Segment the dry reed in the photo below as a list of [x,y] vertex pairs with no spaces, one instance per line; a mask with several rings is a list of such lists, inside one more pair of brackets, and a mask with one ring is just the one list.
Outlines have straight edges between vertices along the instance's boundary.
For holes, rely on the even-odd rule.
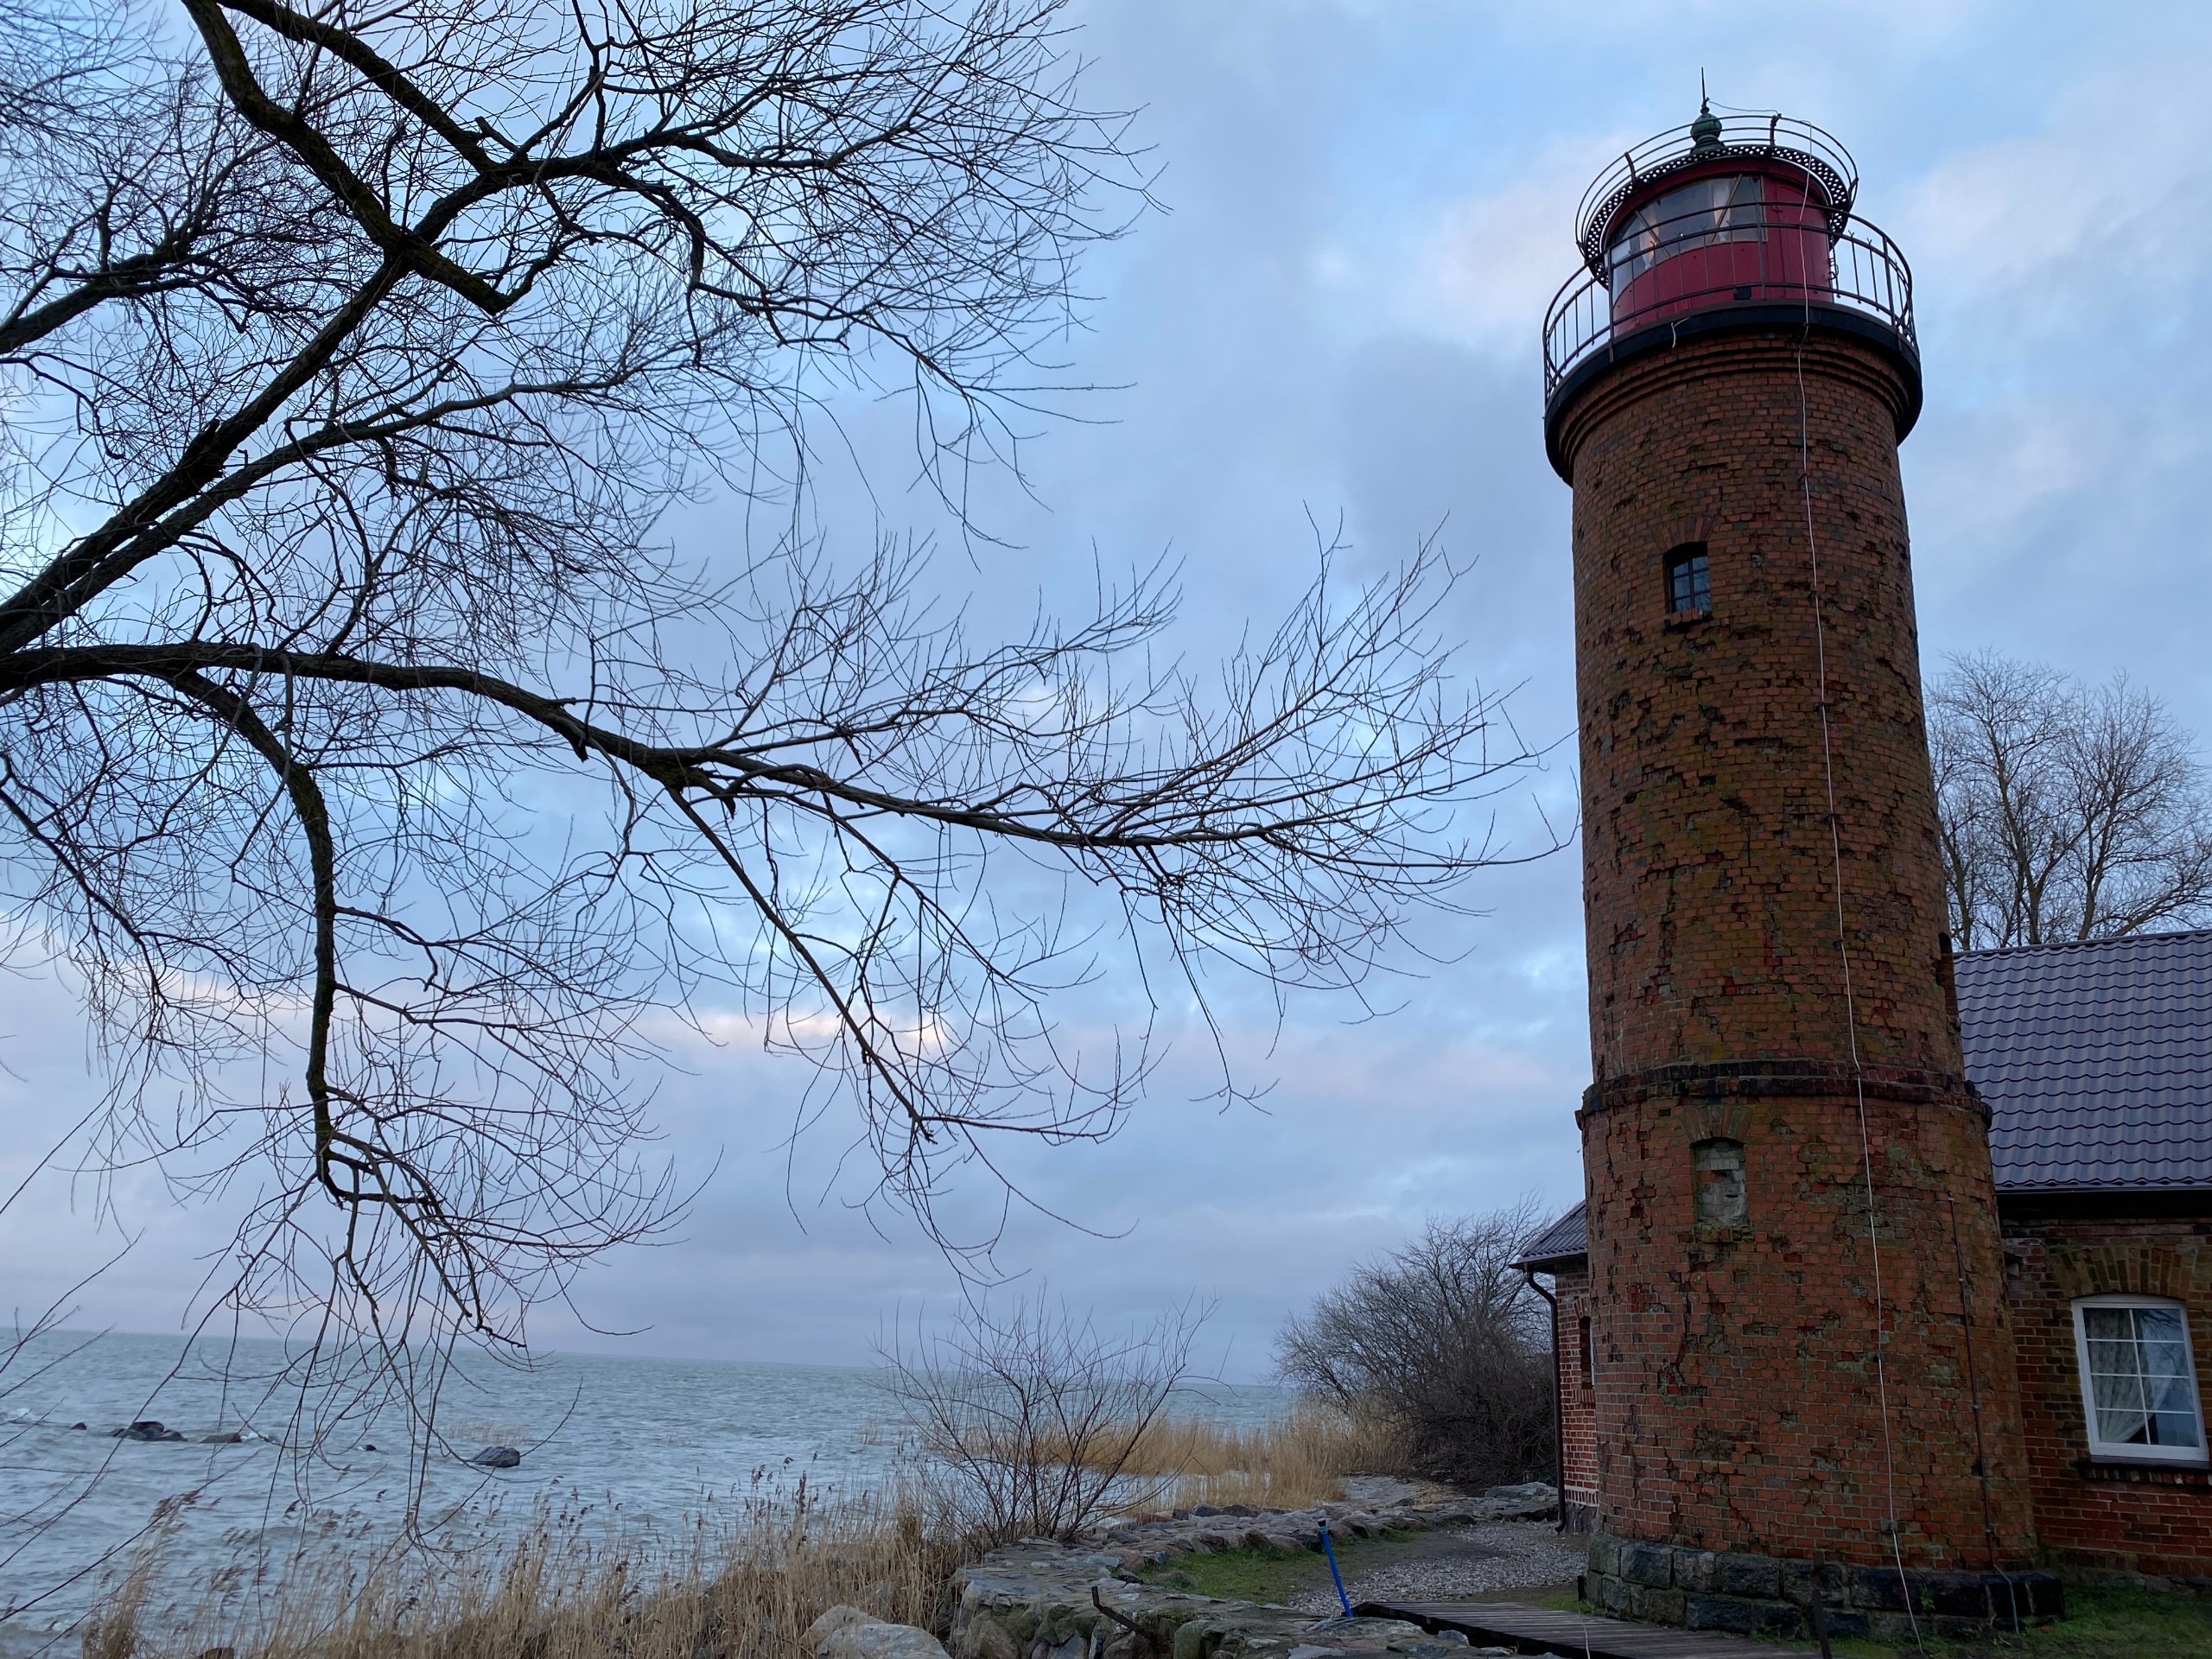
[[177,1659],[219,1653],[229,1659],[794,1659],[799,1635],[828,1607],[845,1602],[886,1619],[941,1629],[950,1610],[944,1599],[952,1572],[979,1548],[934,1524],[910,1494],[817,1500],[802,1487],[796,1497],[758,1500],[721,1531],[697,1530],[680,1544],[655,1546],[645,1537],[588,1537],[579,1525],[546,1516],[505,1550],[391,1554],[349,1567],[298,1564],[267,1582],[207,1599],[189,1618],[158,1618],[149,1613],[149,1555],[81,1630],[83,1659]]
[[1251,1504],[1255,1507],[1298,1508],[1343,1497],[1343,1477],[1396,1468],[1400,1452],[1389,1429],[1377,1421],[1354,1418],[1316,1402],[1302,1402],[1282,1417],[1253,1427],[1230,1426],[1205,1419],[1163,1418],[1144,1427],[1122,1471],[1133,1485],[1128,1508],[1182,1507],[1198,1503]]
[[[589,1535],[579,1522],[548,1514],[505,1549],[392,1553],[348,1564],[301,1562],[254,1577],[234,1570],[188,1618],[153,1611],[150,1586],[160,1575],[157,1541],[80,1631],[83,1659],[181,1659],[213,1653],[245,1659],[796,1659],[798,1637],[829,1606],[847,1602],[882,1618],[944,1630],[950,1575],[990,1541],[958,1527],[925,1483],[888,1495],[815,1497],[802,1482],[795,1494],[764,1494],[719,1529],[702,1525],[679,1541]],[[1182,1417],[1146,1424],[1120,1474],[1127,1510],[1207,1503],[1296,1508],[1341,1497],[1344,1475],[1394,1466],[1395,1447],[1384,1430],[1309,1402],[1274,1421],[1249,1428]]]

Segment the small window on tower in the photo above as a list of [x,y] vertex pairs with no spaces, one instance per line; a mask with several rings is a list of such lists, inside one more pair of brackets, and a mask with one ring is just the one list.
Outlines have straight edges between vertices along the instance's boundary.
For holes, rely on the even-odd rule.
[[1741,1142],[1726,1137],[1698,1141],[1692,1147],[1694,1175],[1694,1218],[1700,1230],[1731,1233],[1743,1227],[1747,1220],[1745,1148]]
[[1595,1351],[1593,1323],[1590,1316],[1583,1316],[1580,1322],[1580,1339],[1581,1370],[1581,1387],[1588,1389],[1594,1387]]
[[1666,563],[1669,612],[1679,615],[1700,614],[1711,611],[1709,567],[1707,547],[1702,542],[1678,546],[1668,554]]

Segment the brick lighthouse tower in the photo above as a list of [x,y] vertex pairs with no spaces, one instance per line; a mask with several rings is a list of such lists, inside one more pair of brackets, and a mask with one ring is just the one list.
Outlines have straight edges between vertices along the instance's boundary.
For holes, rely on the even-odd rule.
[[1907,266],[1887,237],[1853,215],[1856,169],[1837,142],[1802,123],[1707,114],[1624,155],[1586,194],[1577,229],[1584,265],[1547,317],[1547,447],[1573,493],[1573,545],[1593,1083],[1582,1106],[1599,1467],[1592,1595],[1645,1617],[1789,1628],[1821,1561],[1835,1597],[1897,1622],[1988,1601],[2031,1556],[2015,1363],[1983,1106],[1964,1076],[1953,994],[1897,448],[1922,404]]

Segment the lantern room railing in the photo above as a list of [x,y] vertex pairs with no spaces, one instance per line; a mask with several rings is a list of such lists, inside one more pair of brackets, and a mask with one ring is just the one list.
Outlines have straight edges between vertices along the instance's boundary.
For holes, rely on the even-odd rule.
[[1547,312],[1544,328],[1547,400],[1580,365],[1618,340],[1692,315],[1744,307],[1804,307],[1808,321],[1819,308],[1855,312],[1886,326],[1906,351],[1916,352],[1910,268],[1891,238],[1870,223],[1802,199],[1701,207],[1659,220],[1640,219],[1633,239],[1617,240],[1561,288]]
[[1702,114],[1700,119],[1662,132],[1624,153],[1591,182],[1576,210],[1576,238],[1593,274],[1601,269],[1609,232],[1622,206],[1675,174],[1721,162],[1741,162],[1762,175],[1798,175],[1833,215],[1831,228],[1840,232],[1853,206],[1859,182],[1854,161],[1840,141],[1815,125],[1775,113]]

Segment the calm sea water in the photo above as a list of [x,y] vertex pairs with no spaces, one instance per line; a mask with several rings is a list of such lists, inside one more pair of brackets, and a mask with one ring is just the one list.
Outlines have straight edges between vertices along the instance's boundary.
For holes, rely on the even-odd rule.
[[[275,1371],[283,1352],[274,1343],[186,1344],[178,1339],[111,1334],[91,1340],[46,1338],[36,1376],[19,1359],[0,1405],[0,1656],[74,1649],[71,1630],[158,1525],[162,1567],[156,1605],[192,1606],[216,1582],[365,1555],[398,1536],[410,1484],[405,1427],[395,1418],[353,1423],[308,1452],[283,1399],[267,1402],[234,1379]],[[432,1541],[456,1546],[514,1535],[544,1511],[675,1544],[738,1514],[750,1497],[798,1480],[849,1491],[880,1489],[890,1479],[899,1440],[896,1408],[869,1370],[554,1355],[526,1372],[480,1363],[445,1391],[440,1424],[463,1452],[493,1442],[525,1449],[519,1468],[488,1472],[443,1457],[429,1466],[423,1510]],[[1177,1409],[1234,1422],[1263,1422],[1288,1403],[1281,1390],[1221,1385],[1192,1389]],[[148,1417],[186,1434],[183,1443],[118,1442],[106,1431]],[[240,1445],[204,1445],[202,1436],[237,1430]]]

